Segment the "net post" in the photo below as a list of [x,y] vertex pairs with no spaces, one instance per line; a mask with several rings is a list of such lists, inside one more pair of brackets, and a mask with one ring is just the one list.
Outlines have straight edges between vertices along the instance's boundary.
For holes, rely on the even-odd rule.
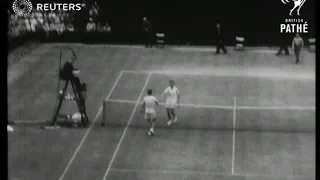
[[237,101],[236,103],[236,98],[234,95],[233,102],[233,130],[235,130],[236,126],[236,113],[237,105],[236,107]]
[[103,100],[102,113],[102,117],[103,115],[102,120],[104,122],[101,122],[105,125],[107,122],[107,113],[106,115],[107,111],[107,100]]

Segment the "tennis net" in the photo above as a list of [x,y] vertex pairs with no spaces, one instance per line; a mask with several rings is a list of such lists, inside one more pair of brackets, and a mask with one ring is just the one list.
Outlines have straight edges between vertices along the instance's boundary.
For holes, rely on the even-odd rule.
[[[235,98],[233,105],[228,106],[226,105],[222,106],[203,104],[190,104],[184,103],[180,104],[180,108],[175,109],[178,117],[177,123],[170,126],[167,125],[168,118],[165,109],[164,104],[160,103],[160,105],[157,109],[157,119],[155,127],[160,128],[198,129],[217,130],[257,131],[266,132],[306,132],[311,133],[315,132],[315,106],[251,106],[237,105]],[[123,100],[113,100],[111,99],[103,102],[103,121],[105,121],[108,126],[126,126],[134,128],[147,128],[148,124],[144,119],[144,115],[141,111],[142,107],[142,102]]]

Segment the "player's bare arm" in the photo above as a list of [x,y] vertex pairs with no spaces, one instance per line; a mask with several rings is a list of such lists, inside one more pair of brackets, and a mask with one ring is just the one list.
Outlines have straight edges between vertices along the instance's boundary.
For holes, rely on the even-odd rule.
[[165,89],[163,93],[161,95],[161,99],[164,100],[164,98],[167,92],[167,89]]
[[143,101],[142,108],[140,112],[142,113],[145,112],[145,108],[146,106],[145,101]]

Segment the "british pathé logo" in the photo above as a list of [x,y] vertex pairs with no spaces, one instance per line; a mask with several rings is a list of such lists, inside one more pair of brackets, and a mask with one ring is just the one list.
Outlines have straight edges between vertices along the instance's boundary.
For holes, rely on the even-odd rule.
[[[283,33],[308,33],[308,23],[302,18],[286,18],[284,21],[284,23],[280,24],[280,32]],[[307,0],[282,0],[280,1],[284,4],[288,4],[291,2],[293,2],[294,6],[292,8],[289,12],[289,16],[298,15],[295,17],[300,16],[300,10],[306,1]],[[294,13],[293,15],[293,13],[296,9],[296,14]]]
[[297,10],[297,15],[301,16],[300,15],[300,10],[303,5],[304,4],[306,0],[281,0],[281,1],[283,4],[287,4],[291,2],[289,1],[292,1],[294,4],[293,8],[290,10],[289,15],[291,16],[293,11],[296,9],[297,9],[296,12]]

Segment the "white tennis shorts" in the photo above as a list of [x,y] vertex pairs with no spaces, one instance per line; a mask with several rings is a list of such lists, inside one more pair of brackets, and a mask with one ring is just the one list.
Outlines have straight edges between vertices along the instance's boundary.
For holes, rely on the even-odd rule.
[[175,99],[167,99],[166,102],[165,106],[166,108],[170,108],[174,109],[177,105],[177,100]]
[[144,116],[145,120],[152,120],[156,118],[156,113],[154,112],[145,112],[145,118]]

